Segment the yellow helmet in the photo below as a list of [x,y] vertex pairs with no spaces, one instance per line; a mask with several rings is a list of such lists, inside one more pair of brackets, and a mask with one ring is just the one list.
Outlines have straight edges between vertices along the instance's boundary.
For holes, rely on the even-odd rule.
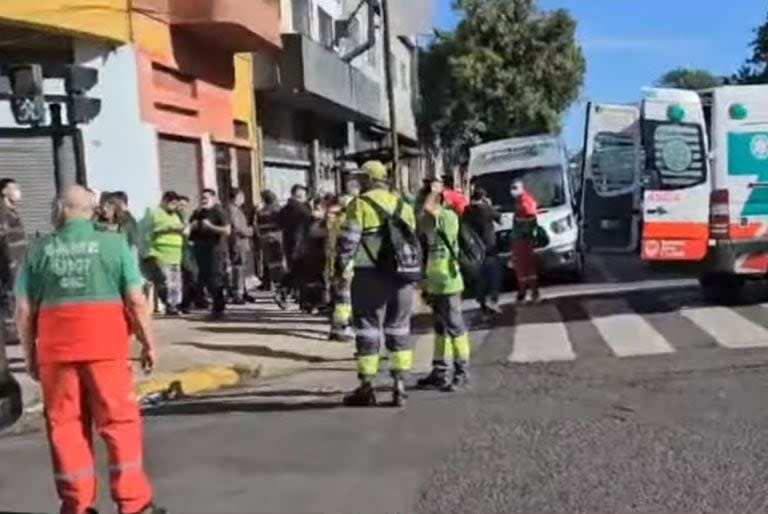
[[388,172],[387,167],[380,161],[376,160],[372,160],[364,163],[361,168],[361,171],[371,179],[380,181],[388,179]]

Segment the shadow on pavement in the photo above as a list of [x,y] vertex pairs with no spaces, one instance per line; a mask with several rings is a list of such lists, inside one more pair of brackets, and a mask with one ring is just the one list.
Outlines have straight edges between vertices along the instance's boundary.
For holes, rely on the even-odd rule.
[[278,313],[271,311],[265,313],[258,311],[240,312],[227,312],[225,317],[220,321],[212,322],[203,315],[199,316],[190,316],[182,319],[189,322],[215,323],[272,324],[290,324],[297,323],[319,325],[328,323],[327,317],[321,316],[312,316],[299,312],[294,312]]
[[344,391],[340,389],[330,390],[300,389],[265,389],[263,390],[251,390],[247,391],[206,395],[199,398],[210,400],[242,400],[252,398],[297,397],[331,397],[343,395]]
[[218,334],[253,334],[286,336],[315,341],[328,341],[328,330],[302,329],[294,330],[266,327],[239,327],[217,326],[206,326],[200,328],[200,330]]
[[249,344],[250,345],[220,345],[195,342],[174,343],[179,346],[187,346],[207,351],[218,352],[236,353],[249,356],[283,359],[313,363],[321,363],[354,362],[354,357],[336,359],[310,355],[282,350],[276,350],[266,346]]
[[[340,400],[335,402],[325,401],[313,401],[299,402],[253,401],[209,400],[203,400],[183,401],[163,404],[147,409],[143,412],[144,416],[151,417],[185,415],[203,415],[233,413],[279,412],[285,412],[315,410],[330,410],[343,407]],[[334,396],[339,396],[337,392]]]

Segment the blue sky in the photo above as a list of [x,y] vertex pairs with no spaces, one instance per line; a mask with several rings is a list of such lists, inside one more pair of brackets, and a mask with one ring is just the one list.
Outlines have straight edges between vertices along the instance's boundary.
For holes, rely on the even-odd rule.
[[[601,102],[637,102],[642,87],[651,85],[663,73],[675,67],[705,68],[719,74],[729,74],[737,70],[749,54],[748,44],[753,38],[753,29],[762,23],[768,10],[768,3],[764,0],[736,0],[712,2],[721,8],[712,8],[700,0],[540,0],[539,4],[543,9],[562,8],[568,9],[578,22],[578,36],[587,60],[587,72],[581,102],[573,107],[566,117],[564,134],[571,150],[582,146],[584,113],[584,101],[589,100]],[[435,26],[445,28],[453,27],[457,20],[451,9],[451,0],[434,0],[437,4]]]

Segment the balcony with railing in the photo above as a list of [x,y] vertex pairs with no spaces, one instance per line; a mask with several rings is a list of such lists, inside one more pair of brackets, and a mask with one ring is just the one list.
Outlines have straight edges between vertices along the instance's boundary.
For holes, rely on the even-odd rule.
[[283,102],[289,102],[297,108],[309,110],[325,118],[334,119],[341,121],[378,121],[381,114],[381,88],[379,84],[364,73],[345,61],[334,51],[301,34],[282,34],[283,51],[274,61],[255,68],[256,77],[254,81],[259,92]]
[[133,0],[132,10],[162,20],[176,27],[182,28],[188,32],[193,33],[219,47],[223,47],[236,52],[254,52],[279,49],[281,44],[280,33],[280,0]]

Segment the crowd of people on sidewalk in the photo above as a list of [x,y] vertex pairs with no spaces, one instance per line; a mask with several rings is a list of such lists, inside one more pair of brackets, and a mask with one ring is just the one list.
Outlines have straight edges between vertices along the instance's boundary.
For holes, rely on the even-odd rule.
[[[91,431],[93,424],[107,444],[113,498],[123,514],[161,514],[142,464],[142,428],[129,360],[132,337],[141,344],[140,364],[149,372],[157,360],[149,313],[163,311],[168,317],[210,306],[212,318],[221,319],[228,303],[243,304],[252,300],[252,276],[259,275],[262,290],[270,292],[280,309],[296,303],[302,311],[330,317],[330,340],[354,343],[359,386],[344,397],[346,406],[370,406],[379,403],[374,381],[379,372],[381,343],[387,347],[392,381],[392,405],[403,406],[408,395],[405,381],[414,364],[411,324],[418,290],[433,314],[434,350],[431,373],[417,381],[418,388],[450,392],[464,389],[469,383],[471,343],[461,304],[469,288],[487,316],[501,313],[498,305],[502,269],[494,226],[501,219],[484,190],[476,188],[469,199],[447,178],[429,178],[414,198],[405,198],[391,188],[390,168],[378,161],[369,161],[348,178],[345,194],[309,196],[306,186],[295,185],[285,206],[281,206],[273,192],[264,191],[255,212],[249,216],[244,193],[235,188],[223,204],[213,189],[203,189],[199,206],[191,211],[190,199],[173,191],[164,192],[160,204],[136,221],[124,192],[101,193],[71,185],[53,205],[53,233],[28,244],[19,210],[21,191],[13,179],[0,180],[0,308],[5,319],[15,310],[15,322],[30,376],[41,383],[61,513],[93,513],[96,483]],[[539,300],[535,260],[537,204],[519,180],[511,185],[511,195],[517,199],[513,232],[512,263],[518,276],[518,300]],[[12,380],[6,363],[0,361],[0,392]],[[2,344],[10,340],[4,329]]]

